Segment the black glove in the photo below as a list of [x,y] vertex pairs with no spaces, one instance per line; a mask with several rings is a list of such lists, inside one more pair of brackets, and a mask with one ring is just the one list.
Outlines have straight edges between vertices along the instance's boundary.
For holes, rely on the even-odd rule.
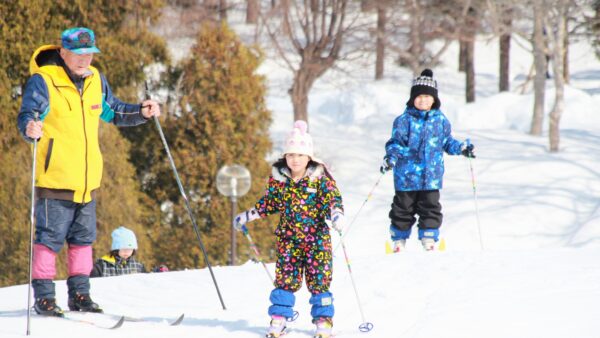
[[395,166],[395,162],[389,157],[388,156],[384,157],[384,160],[380,167],[380,171],[383,175],[384,174]]
[[461,152],[462,155],[468,158],[476,158],[473,151],[474,149],[474,145],[472,144],[468,144]]

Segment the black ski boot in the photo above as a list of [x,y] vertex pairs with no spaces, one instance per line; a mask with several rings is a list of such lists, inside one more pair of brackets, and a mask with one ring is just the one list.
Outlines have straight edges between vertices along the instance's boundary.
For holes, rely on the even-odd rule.
[[100,313],[104,313],[97,303],[93,302],[89,295],[90,294],[81,294],[77,293],[74,298],[69,298],[68,302],[68,306],[71,311],[91,312]]
[[41,315],[46,316],[65,317],[63,311],[56,303],[55,298],[37,298],[34,305],[34,309],[37,313]]

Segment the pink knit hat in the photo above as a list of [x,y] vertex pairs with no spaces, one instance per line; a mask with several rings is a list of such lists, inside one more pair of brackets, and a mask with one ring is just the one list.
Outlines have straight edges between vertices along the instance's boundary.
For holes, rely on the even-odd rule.
[[307,122],[300,120],[294,122],[294,127],[292,131],[288,136],[285,143],[284,155],[293,153],[306,155],[312,158],[314,158],[312,137],[310,135],[307,131]]

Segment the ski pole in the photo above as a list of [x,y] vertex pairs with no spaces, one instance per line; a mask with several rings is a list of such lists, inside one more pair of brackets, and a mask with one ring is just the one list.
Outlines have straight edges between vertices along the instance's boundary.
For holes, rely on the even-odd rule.
[[341,231],[337,233],[339,233],[340,237],[340,241],[344,254],[345,259],[348,269],[350,277],[356,298],[359,309],[361,316],[362,322],[359,326],[359,330],[362,332],[366,332],[370,331],[373,327],[372,323],[366,321],[359,296],[353,276],[349,259]]
[[[183,187],[167,142],[157,116],[155,114],[154,119],[155,125],[163,144],[166,153],[169,159],[171,167],[173,172],[180,192],[185,203],[186,209],[191,221],[198,241],[214,284],[223,309],[226,310],[226,308],[217,283],[214,273],[210,264],[208,256],[200,235],[196,220],[193,214],[187,197]],[[146,99],[150,99],[147,81],[145,83]]]
[[242,231],[248,240],[251,248],[253,249],[255,257],[262,265],[273,285],[274,281],[274,280],[267,267],[263,260],[260,257],[260,253],[257,247],[251,237],[249,233],[249,231],[245,225],[242,226]]
[[[374,191],[379,184],[382,178],[385,174],[386,173],[382,173],[379,177],[374,185],[371,189],[366,198],[363,202],[359,209],[351,221],[347,226],[345,234],[342,236],[340,232],[340,239],[342,239],[348,234],[351,228],[351,227],[356,220],[358,216],[361,212],[366,203],[370,200]],[[337,245],[333,251],[334,255],[337,250],[342,242],[341,240],[340,241]]]
[[[471,157],[467,157],[469,163],[471,176],[472,185],[474,200],[477,224],[481,250],[483,251],[484,249],[481,231],[481,227],[478,206],[478,202],[476,188],[474,171],[471,159]],[[466,142],[468,148],[471,144],[470,141],[467,137]]]
[[[31,199],[30,222],[30,232],[29,255],[29,277],[28,292],[27,315],[27,324],[26,335],[29,336],[30,334],[31,307],[32,287],[32,260],[33,252],[34,228],[35,216],[34,218],[35,204],[35,185],[36,167],[37,139],[33,139],[33,144],[32,169]],[[35,122],[39,121],[39,112],[34,111],[34,120]]]

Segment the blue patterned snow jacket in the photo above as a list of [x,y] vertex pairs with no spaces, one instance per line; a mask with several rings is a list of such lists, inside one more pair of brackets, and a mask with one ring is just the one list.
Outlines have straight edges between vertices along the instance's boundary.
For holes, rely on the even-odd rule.
[[385,144],[386,156],[394,166],[394,182],[396,191],[438,190],[442,188],[442,182],[444,171],[443,151],[451,155],[460,155],[462,143],[453,138],[451,134],[451,124],[444,114],[439,110],[421,111],[413,107],[407,107],[404,113],[394,120],[391,139]]

